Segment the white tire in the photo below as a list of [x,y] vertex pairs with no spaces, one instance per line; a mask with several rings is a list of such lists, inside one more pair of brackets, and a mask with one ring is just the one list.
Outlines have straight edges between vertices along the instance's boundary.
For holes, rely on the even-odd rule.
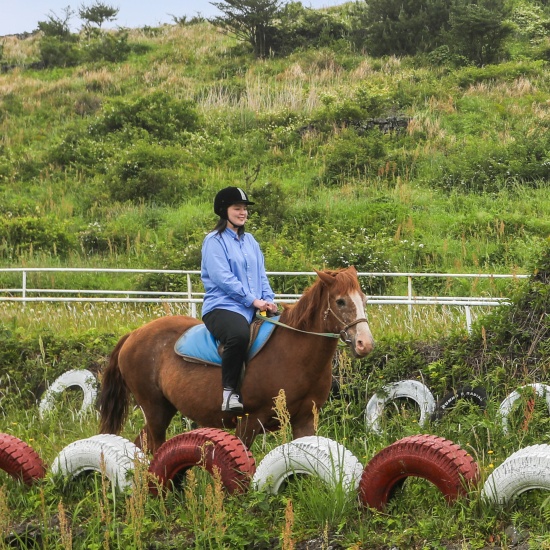
[[522,448],[516,451],[507,458],[504,462],[515,459],[519,456],[523,455],[527,455],[550,454],[550,444],[538,444]]
[[512,455],[493,471],[487,479],[482,490],[481,495],[484,500],[497,504],[503,505],[510,502],[525,491],[536,489],[550,490],[550,453],[543,452],[539,449],[533,455],[529,451],[529,446]]
[[499,407],[499,412],[501,419],[502,428],[504,433],[508,433],[508,416],[514,404],[521,396],[520,390],[529,387],[533,388],[537,396],[545,397],[548,408],[550,412],[550,386],[539,383],[533,383],[521,387],[508,395],[501,403]]
[[54,407],[56,396],[69,387],[80,387],[83,392],[83,401],[79,413],[83,414],[96,404],[97,392],[97,382],[95,377],[89,370],[83,369],[75,369],[66,372],[57,378],[48,388],[44,394],[39,404],[39,413],[41,418]]
[[386,385],[382,388],[379,395],[377,394],[373,395],[367,404],[364,415],[367,429],[380,433],[380,418],[387,402],[400,398],[407,398],[416,402],[420,408],[420,414],[419,425],[423,425],[435,410],[436,404],[435,400],[431,392],[427,386],[420,382],[415,380],[405,380]]
[[333,440],[318,436],[305,436],[279,446],[270,451],[260,462],[253,477],[252,482],[253,487],[258,490],[267,490],[273,494],[277,494],[284,482],[291,476],[297,474],[313,475],[319,478],[330,487],[335,488],[341,487],[347,492],[357,490],[362,473],[363,467],[355,456],[342,445]]
[[137,460],[148,462],[144,454],[135,444],[124,438],[113,434],[101,434],[85,439],[77,440],[64,448],[55,459],[51,467],[52,474],[62,474],[68,477],[76,477],[84,471],[94,471],[101,472],[103,461],[105,475],[112,483],[117,485],[122,491],[133,482],[129,477],[129,472],[133,471]]

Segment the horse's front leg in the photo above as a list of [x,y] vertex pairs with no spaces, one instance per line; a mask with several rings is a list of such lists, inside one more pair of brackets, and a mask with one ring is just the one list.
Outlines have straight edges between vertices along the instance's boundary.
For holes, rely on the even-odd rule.
[[314,418],[313,414],[312,414],[305,417],[301,417],[300,419],[291,420],[291,425],[292,429],[293,439],[297,439],[301,437],[315,435],[314,422]]

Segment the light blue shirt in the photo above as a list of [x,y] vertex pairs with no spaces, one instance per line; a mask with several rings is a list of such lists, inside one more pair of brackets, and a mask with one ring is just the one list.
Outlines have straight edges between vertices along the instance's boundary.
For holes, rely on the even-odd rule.
[[216,232],[212,232],[205,237],[202,247],[201,276],[205,291],[202,312],[202,316],[215,309],[224,309],[238,313],[244,316],[250,324],[254,316],[255,308],[251,305],[255,299],[262,299],[273,303],[274,295],[265,272],[265,265],[264,258],[258,243],[250,233],[243,233],[240,238],[235,231],[227,227],[220,235]]

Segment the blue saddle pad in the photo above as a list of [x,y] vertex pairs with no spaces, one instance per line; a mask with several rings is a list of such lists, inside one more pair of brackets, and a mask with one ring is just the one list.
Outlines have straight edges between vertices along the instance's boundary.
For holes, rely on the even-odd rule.
[[[175,343],[174,349],[177,354],[190,361],[211,364],[217,366],[221,366],[221,357],[218,351],[219,341],[213,337],[204,324],[200,324],[192,327],[185,332]],[[274,324],[267,322],[262,322],[255,338],[248,350],[247,363],[261,350],[271,335],[275,328]],[[273,320],[279,320],[276,316]]]

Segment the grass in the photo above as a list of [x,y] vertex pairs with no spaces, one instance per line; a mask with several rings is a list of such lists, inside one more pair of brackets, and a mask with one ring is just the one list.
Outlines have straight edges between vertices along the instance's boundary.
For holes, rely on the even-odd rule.
[[[37,334],[45,330],[60,334],[91,331],[116,333],[121,336],[153,319],[167,315],[189,315],[190,311],[187,304],[170,303],[156,304],[110,303],[69,303],[53,304],[29,303],[24,306],[20,303],[0,302],[0,313],[4,321],[4,326]],[[452,334],[459,330],[466,331],[466,319],[462,306],[413,306],[410,311],[407,305],[374,305],[367,308],[371,330],[375,336],[379,335],[388,338],[405,335],[409,338],[423,341]],[[478,306],[471,309],[472,323],[490,311],[491,306]]]
[[[112,488],[103,476],[80,476],[66,484],[48,474],[45,479],[27,487],[1,473],[2,490],[6,498],[0,517],[4,541],[18,539],[21,548],[30,548],[33,544],[25,533],[38,533],[48,548],[117,548],[124,545],[130,548],[221,548],[226,547],[245,548],[251,542],[269,548],[290,548],[304,540],[316,539],[322,547],[337,543],[347,548],[381,548],[387,546],[442,549],[446,543],[463,544],[470,548],[481,547],[492,542],[504,548],[509,542],[503,530],[513,524],[519,532],[528,531],[532,547],[544,547],[550,536],[544,519],[548,511],[544,492],[535,491],[503,509],[480,500],[482,484],[493,469],[515,450],[532,444],[547,442],[548,411],[540,399],[527,427],[524,423],[525,403],[514,412],[517,420],[508,435],[503,434],[498,417],[498,395],[488,387],[489,401],[485,410],[462,401],[437,423],[419,427],[414,407],[396,410],[388,406],[387,426],[380,435],[366,431],[361,414],[366,402],[361,398],[331,398],[319,417],[319,433],[341,443],[365,465],[378,451],[398,439],[414,433],[430,433],[450,439],[472,454],[481,468],[481,483],[452,505],[448,505],[434,486],[424,480],[411,477],[397,493],[383,512],[365,508],[357,498],[322,485],[312,477],[292,479],[277,496],[251,490],[243,495],[228,495],[222,490],[220,479],[191,469],[183,486],[158,498],[149,495],[143,475],[138,470],[135,490],[122,494]],[[6,411],[0,422],[0,431],[12,434],[30,444],[48,465],[68,443],[96,434],[97,427],[95,412],[80,419],[76,413],[79,398],[76,394],[67,396],[44,419],[38,418],[37,409]],[[258,439],[251,449],[257,463],[272,449],[282,443],[281,434],[271,434]],[[133,411],[122,436],[133,439],[143,422],[139,411]],[[186,429],[177,417],[169,428],[169,437]],[[354,376],[352,363],[345,357],[340,365],[347,377]]]

